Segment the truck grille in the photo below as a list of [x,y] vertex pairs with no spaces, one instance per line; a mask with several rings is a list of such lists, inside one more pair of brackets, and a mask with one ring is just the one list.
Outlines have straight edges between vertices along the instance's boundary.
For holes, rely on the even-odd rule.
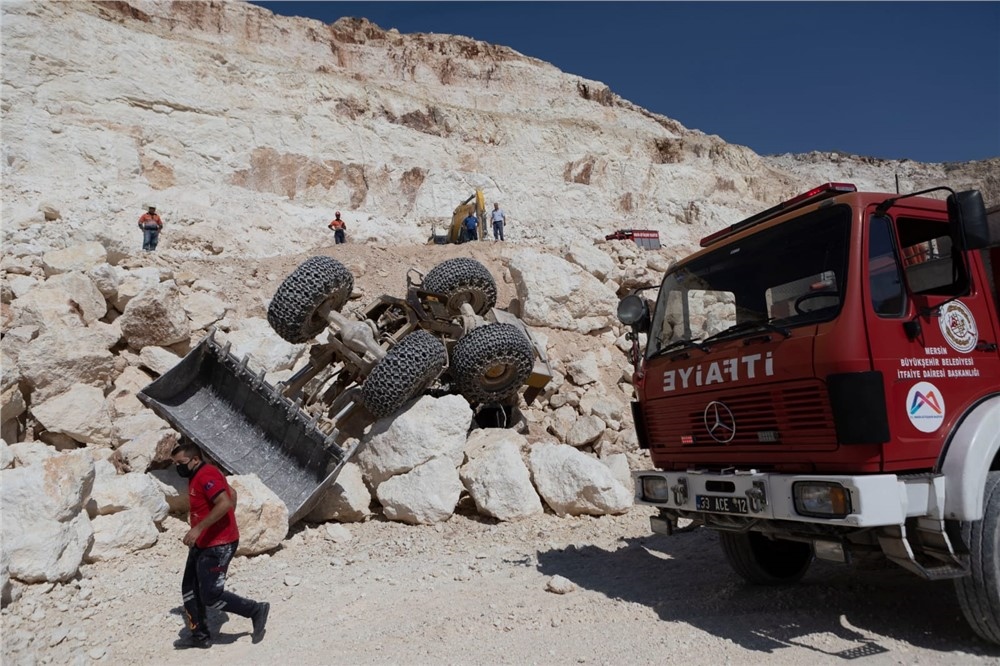
[[[650,443],[653,448],[768,447],[794,447],[798,449],[830,450],[837,447],[834,423],[825,386],[817,380],[775,385],[764,390],[752,388],[700,393],[681,397],[675,395],[650,401],[645,405],[644,416]],[[721,404],[720,412],[722,421],[729,421],[729,412],[736,431],[729,442],[713,440],[706,425],[705,408],[714,400]],[[725,439],[730,433],[724,428],[716,428],[716,436]],[[714,411],[708,421],[714,424]]]

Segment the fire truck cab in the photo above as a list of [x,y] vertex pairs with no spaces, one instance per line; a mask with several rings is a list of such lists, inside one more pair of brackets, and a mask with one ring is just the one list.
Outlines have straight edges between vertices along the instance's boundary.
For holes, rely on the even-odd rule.
[[619,320],[632,328],[635,398],[632,409],[640,446],[648,449],[656,470],[635,472],[637,502],[660,508],[652,530],[670,534],[681,518],[719,531],[728,562],[744,579],[761,584],[789,583],[802,577],[814,557],[846,562],[857,556],[882,556],[927,579],[954,578],[964,613],[978,635],[1000,644],[1000,354],[1000,300],[1000,221],[987,213],[979,191],[953,192],[945,200],[925,196],[943,187],[911,194],[863,193],[847,183],[827,183],[702,239],[700,251],[673,265],[664,277],[654,303],[641,292],[625,297],[619,307]]

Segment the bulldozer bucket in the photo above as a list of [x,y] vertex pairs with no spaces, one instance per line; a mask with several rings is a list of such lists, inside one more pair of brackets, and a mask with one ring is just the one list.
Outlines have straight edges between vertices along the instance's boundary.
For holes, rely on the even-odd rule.
[[254,474],[287,505],[290,525],[297,522],[313,508],[353,453],[353,449],[345,451],[335,443],[336,430],[333,435],[325,435],[300,407],[247,368],[246,360],[241,361],[216,342],[211,333],[174,367],[140,391],[138,399],[204,450],[226,471],[232,474]]

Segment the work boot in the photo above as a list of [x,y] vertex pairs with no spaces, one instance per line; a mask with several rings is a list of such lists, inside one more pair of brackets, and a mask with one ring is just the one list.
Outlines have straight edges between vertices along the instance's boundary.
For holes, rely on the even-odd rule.
[[265,629],[270,606],[269,602],[259,602],[257,609],[251,618],[253,627],[252,638],[252,644],[258,644],[263,640],[265,633]]

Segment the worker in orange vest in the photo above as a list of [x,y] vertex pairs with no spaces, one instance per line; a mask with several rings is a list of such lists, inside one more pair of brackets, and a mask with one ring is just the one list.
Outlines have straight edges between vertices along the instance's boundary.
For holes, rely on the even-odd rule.
[[335,217],[328,226],[330,229],[334,230],[335,236],[335,244],[342,244],[346,242],[346,223],[341,218],[341,214],[338,210],[335,214]]
[[145,251],[155,251],[158,243],[158,237],[163,225],[161,218],[156,212],[156,206],[149,206],[148,211],[139,218],[138,223],[139,228],[143,230],[143,245],[142,249]]

